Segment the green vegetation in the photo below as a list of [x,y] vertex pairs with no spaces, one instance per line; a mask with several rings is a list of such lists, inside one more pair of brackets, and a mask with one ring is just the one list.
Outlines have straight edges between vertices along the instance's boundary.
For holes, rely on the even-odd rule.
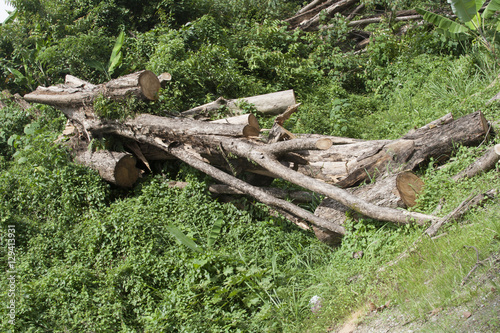
[[[458,304],[494,285],[463,280],[476,262],[475,246],[482,261],[500,250],[500,208],[498,198],[467,214],[462,221],[443,228],[447,235],[434,240],[422,237],[422,227],[400,227],[366,219],[348,219],[348,233],[340,247],[333,250],[282,218],[270,216],[267,207],[244,198],[225,204],[212,198],[205,187],[213,180],[179,163],[152,166],[157,174],[144,177],[132,191],[117,190],[101,180],[96,172],[72,163],[64,146],[55,142],[66,121],[59,111],[39,105],[23,111],[6,97],[1,97],[6,106],[0,110],[0,265],[5,270],[0,280],[2,305],[10,303],[7,229],[15,225],[16,324],[10,325],[7,306],[0,309],[0,331],[32,332],[324,332],[370,301],[380,306],[390,300],[418,318],[438,307]],[[302,5],[302,1],[244,0],[123,1],[40,1],[12,0],[18,14],[0,27],[0,87],[24,94],[38,86],[59,83],[67,73],[95,83],[140,69],[171,73],[173,78],[156,102],[148,104],[131,100],[119,103],[98,98],[93,105],[102,117],[120,119],[139,113],[173,114],[221,97],[236,98],[293,88],[302,106],[285,125],[292,132],[319,133],[367,139],[394,139],[451,111],[457,118],[480,109],[488,120],[500,120],[500,104],[486,102],[500,90],[496,55],[472,38],[456,39],[434,30],[431,25],[415,25],[400,37],[393,32],[406,23],[383,22],[366,28],[373,33],[366,52],[354,54],[345,23],[340,17],[330,22],[335,28],[314,32],[288,31],[281,20],[290,16]],[[442,167],[433,161],[419,171],[427,186],[414,210],[431,214],[443,197],[446,201],[437,215],[444,216],[471,194],[500,187],[498,169],[458,183],[449,179],[500,139],[495,137],[476,148],[457,147],[456,155]],[[390,1],[363,1],[366,5],[387,10],[437,7],[434,1],[403,1],[393,8]],[[378,270],[417,241],[416,251],[396,265]],[[182,190],[168,187],[168,180],[187,180],[190,185]],[[309,300],[314,296],[320,296],[321,310],[313,314]],[[490,266],[480,265],[475,274],[486,274]],[[363,259],[352,259],[352,252],[363,251]],[[487,19],[496,22],[496,14],[489,10]],[[276,186],[288,186],[282,181],[275,181]],[[259,119],[263,125],[272,119]],[[491,43],[495,40],[484,32]]]

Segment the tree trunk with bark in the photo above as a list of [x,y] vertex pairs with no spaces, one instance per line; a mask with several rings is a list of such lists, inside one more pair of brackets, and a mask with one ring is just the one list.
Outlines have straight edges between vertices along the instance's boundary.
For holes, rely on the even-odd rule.
[[[477,112],[455,120],[449,115],[412,132],[397,140],[362,141],[353,139],[312,135],[295,135],[291,133],[272,135],[268,142],[259,135],[259,127],[249,115],[242,121],[229,118],[218,122],[207,122],[186,118],[164,117],[142,114],[130,120],[122,121],[99,119],[88,104],[98,93],[104,93],[111,97],[127,95],[127,89],[135,96],[144,97],[143,89],[150,90],[147,85],[141,84],[138,75],[119,78],[97,87],[72,77],[64,87],[40,88],[29,96],[29,101],[46,103],[60,107],[80,133],[89,141],[95,137],[111,136],[124,142],[125,146],[149,169],[149,161],[156,159],[178,159],[205,173],[239,193],[244,193],[268,205],[309,222],[320,232],[329,234],[329,241],[337,242],[345,232],[342,222],[347,211],[375,219],[399,224],[416,223],[421,225],[440,220],[433,216],[402,210],[401,190],[397,190],[397,173],[403,170],[412,170],[431,158],[438,160],[449,157],[457,144],[471,145],[483,141],[487,132],[486,122],[481,113]],[[279,194],[257,187],[237,178],[247,170],[288,181],[314,193],[326,196],[337,208],[336,216],[330,217],[318,210],[316,215],[280,198]],[[76,159],[99,170],[108,181],[131,186],[136,178],[135,160],[126,154],[117,159],[117,153],[85,153]],[[265,102],[273,104],[272,110],[287,109],[274,123],[284,129],[283,122],[298,108],[293,97],[285,103]],[[341,189],[358,185],[365,181],[376,182],[358,189]],[[416,188],[414,183],[407,189],[410,193]],[[141,90],[140,96],[133,93],[139,86]],[[193,113],[209,110],[204,106]],[[262,96],[256,96],[257,100],[262,100]],[[122,163],[128,167],[122,170]],[[120,90],[120,86],[129,88]]]
[[86,151],[76,156],[75,161],[98,171],[100,176],[107,181],[121,187],[132,187],[139,177],[139,169],[136,168],[136,159],[132,154],[121,152],[115,152],[104,150],[94,152]]
[[296,104],[295,95],[293,90],[288,90],[238,99],[225,99],[222,97],[218,98],[216,101],[199,106],[180,113],[184,116],[188,116],[207,115],[216,111],[222,107],[225,107],[237,113],[242,112],[241,107],[241,102],[252,104],[258,112],[270,115],[277,115],[283,112],[291,105]]

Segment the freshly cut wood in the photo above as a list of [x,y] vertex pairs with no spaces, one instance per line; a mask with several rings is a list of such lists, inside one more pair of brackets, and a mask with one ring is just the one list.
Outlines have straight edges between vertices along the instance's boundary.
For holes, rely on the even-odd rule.
[[35,91],[25,95],[24,99],[29,102],[41,103],[51,105],[58,107],[73,108],[77,108],[85,105],[89,105],[98,95],[114,99],[122,99],[130,96],[134,96],[141,99],[154,100],[158,99],[158,94],[160,87],[160,83],[156,75],[150,71],[145,70],[117,78],[101,85],[94,85],[70,75],[66,76],[65,84],[46,88],[40,86]]
[[424,232],[430,236],[434,236],[441,227],[445,224],[454,220],[458,220],[467,212],[472,208],[483,205],[488,199],[492,199],[496,197],[498,193],[498,189],[493,189],[483,193],[479,194],[475,196],[473,195],[470,196],[465,200],[454,210],[445,217],[434,222],[433,224]]
[[[400,170],[411,170],[432,157],[439,161],[450,156],[457,144],[468,145],[481,142],[486,137],[486,122],[481,113],[477,112],[447,123],[441,122],[409,134],[397,140],[361,141],[343,138],[328,139],[324,137],[294,138],[290,140],[266,143],[262,140],[255,140],[259,130],[247,124],[222,124],[199,121],[188,118],[160,117],[145,114],[126,121],[111,121],[86,116],[87,112],[92,113],[93,109],[76,108],[71,104],[73,112],[64,113],[75,122],[79,133],[86,133],[87,137],[112,136],[116,139],[137,142],[146,161],[151,157],[142,147],[156,147],[156,151],[163,150],[168,157],[172,156],[198,169],[221,182],[257,199],[266,204],[285,211],[309,222],[319,228],[331,231],[336,238],[346,233],[339,219],[329,220],[315,215],[291,203],[276,197],[235,177],[250,168],[278,177],[316,193],[327,197],[355,213],[371,218],[398,224],[416,223],[421,225],[439,220],[434,216],[399,209],[401,203],[395,183],[396,173]],[[314,174],[308,176],[300,172],[314,163],[323,163],[322,170],[326,162],[342,166],[343,172],[335,185],[323,182]],[[368,180],[375,180],[373,188],[383,188],[384,181],[388,183],[387,187],[379,192],[384,194],[377,198],[365,199],[363,194],[341,188],[355,185]],[[88,84],[75,80],[71,80],[72,89],[80,89]],[[228,170],[230,174],[218,169],[214,165]],[[370,189],[370,197],[378,190]],[[295,104],[295,100],[283,109]],[[110,82],[101,86],[112,86]],[[62,106],[63,111],[69,107]],[[395,201],[388,204],[387,200]],[[79,105],[85,105],[81,100]],[[249,134],[247,129],[254,132]],[[390,180],[389,175],[395,178]]]
[[165,72],[165,73],[160,74],[158,77],[158,79],[162,88],[165,88],[168,81],[169,82],[172,78],[172,77],[170,73]]
[[122,99],[132,95],[140,99],[155,100],[159,99],[158,93],[161,87],[160,81],[159,81],[157,76],[153,72],[146,70],[142,71],[119,77],[119,78],[112,80],[103,85],[103,95],[115,99]]
[[496,164],[500,161],[500,144],[497,144],[489,149],[479,158],[472,164],[464,170],[458,174],[451,178],[455,181],[466,177],[470,178],[480,173],[489,171],[494,168]]
[[111,183],[121,187],[131,187],[137,180],[139,176],[139,171],[136,167],[136,160],[134,156],[128,153],[122,152],[115,152],[104,150],[94,152],[86,151],[76,156],[75,160],[79,163],[90,167],[93,169],[97,170],[102,178]]
[[182,116],[192,116],[200,114],[209,113],[217,110],[221,107],[224,106],[236,112],[240,112],[241,110],[239,106],[242,101],[251,104],[253,104],[256,110],[261,113],[273,115],[279,114],[286,110],[291,105],[296,104],[295,95],[293,90],[288,90],[238,99],[225,99],[221,97],[216,100],[216,101],[202,105],[186,111],[182,112]]
[[230,124],[237,124],[242,125],[240,124],[248,125],[260,131],[260,126],[256,117],[252,114],[245,114],[237,116],[211,121],[211,123]]
[[404,171],[406,172],[399,173],[396,178],[396,187],[398,191],[400,197],[403,201],[407,207],[415,207],[416,203],[417,196],[423,192],[424,182],[416,175],[410,171]]

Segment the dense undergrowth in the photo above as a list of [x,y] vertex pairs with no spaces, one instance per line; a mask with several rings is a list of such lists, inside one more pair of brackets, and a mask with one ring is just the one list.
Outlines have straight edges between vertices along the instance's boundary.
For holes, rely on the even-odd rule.
[[[64,146],[55,142],[65,122],[58,110],[38,105],[24,111],[5,98],[6,107],[0,110],[0,211],[2,243],[0,264],[5,272],[0,282],[3,304],[11,304],[7,232],[15,225],[15,325],[9,324],[8,307],[1,307],[1,331],[43,332],[322,332],[367,302],[400,304],[418,317],[439,306],[454,304],[481,290],[460,285],[477,258],[463,246],[476,246],[482,259],[499,250],[500,224],[498,199],[468,214],[462,222],[446,227],[447,236],[434,240],[423,238],[414,255],[383,271],[378,270],[421,237],[423,229],[415,226],[400,227],[372,220],[348,220],[348,233],[340,247],[333,250],[282,218],[270,215],[267,207],[244,198],[232,203],[218,202],[205,189],[212,180],[180,164],[154,165],[155,175],[146,175],[132,191],[116,189],[102,181],[96,172],[72,163]],[[364,53],[347,52],[346,25],[341,19],[335,21],[337,28],[313,33],[287,30],[280,22],[300,6],[300,1],[199,0],[143,2],[139,10],[130,1],[42,2],[11,1],[19,10],[18,21],[0,26],[1,88],[24,94],[40,84],[58,84],[67,72],[98,84],[111,75],[115,76],[144,68],[172,74],[173,80],[161,93],[160,100],[147,105],[130,101],[121,106],[101,100],[95,106],[107,116],[124,117],[139,111],[169,115],[220,97],[235,98],[293,88],[302,106],[285,125],[292,131],[338,135],[367,139],[394,139],[451,111],[456,118],[480,109],[488,120],[500,120],[500,104],[486,102],[500,90],[496,58],[475,42],[449,39],[425,25],[414,25],[404,36],[393,35],[397,28],[386,23],[370,27],[373,39]],[[475,148],[457,147],[456,155],[442,167],[432,161],[418,172],[427,184],[415,210],[431,214],[444,197],[444,206],[436,215],[444,216],[472,193],[500,187],[498,169],[458,183],[449,179],[500,139],[494,137]],[[126,31],[123,61],[114,73],[94,69],[95,61],[106,64],[119,31]],[[168,187],[168,180],[187,180],[190,185],[182,190]],[[396,10],[432,3],[403,1]],[[321,309],[313,314],[309,301],[318,295]],[[363,259],[352,259],[352,252],[364,251]],[[386,1],[365,2],[383,9]],[[260,118],[262,125],[273,120]]]

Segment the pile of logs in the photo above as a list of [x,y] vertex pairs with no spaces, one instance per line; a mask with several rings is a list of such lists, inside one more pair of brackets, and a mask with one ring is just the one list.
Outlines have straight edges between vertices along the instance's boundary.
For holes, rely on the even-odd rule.
[[[457,119],[448,114],[424,127],[413,130],[399,139],[366,141],[347,138],[318,135],[297,135],[286,130],[283,125],[290,115],[298,110],[293,91],[250,97],[245,101],[253,103],[258,111],[278,115],[271,130],[262,130],[254,116],[247,114],[216,121],[193,119],[222,106],[228,106],[237,114],[239,101],[222,99],[188,111],[179,117],[166,117],[144,114],[122,121],[98,118],[93,109],[92,101],[99,95],[118,100],[132,96],[147,100],[156,100],[161,84],[157,76],[150,71],[140,71],[97,86],[68,75],[65,84],[47,88],[40,87],[23,98],[29,102],[49,104],[60,109],[68,118],[68,129],[65,133],[72,138],[76,161],[97,169],[104,179],[119,186],[130,187],[136,182],[141,172],[148,172],[150,161],[178,159],[205,173],[222,184],[210,188],[213,193],[246,194],[288,216],[303,228],[313,227],[318,237],[330,244],[337,243],[346,232],[343,223],[346,211],[375,219],[399,224],[416,223],[420,225],[430,224],[434,226],[443,221],[437,217],[404,210],[415,204],[415,197],[422,189],[423,183],[412,171],[432,159],[443,161],[450,157],[458,144],[470,146],[484,142],[492,129],[479,111]],[[264,179],[281,178],[308,191],[292,192],[253,185],[243,179],[248,172]],[[126,150],[121,152],[103,151],[91,152],[87,148],[92,138],[111,137],[122,142]],[[481,165],[494,166],[500,154],[498,145],[472,168],[456,178],[469,177],[479,170],[486,170]],[[317,195],[326,197],[314,214],[298,206],[295,202],[308,200]]]
[[[341,15],[347,23],[347,26],[353,29],[349,36],[357,42],[356,48],[360,49],[367,45],[369,41],[370,33],[361,29],[372,23],[379,23],[384,20],[390,23],[420,20],[423,18],[414,10],[405,10],[390,12],[385,12],[378,15],[364,14],[365,6],[360,0],[314,0],[299,10],[294,16],[284,20],[288,25],[289,29],[301,29],[305,31],[315,31],[321,29],[329,29],[333,26],[322,24],[321,17],[323,15],[328,19],[332,18],[337,14]],[[402,33],[405,31],[400,31],[397,33]]]

